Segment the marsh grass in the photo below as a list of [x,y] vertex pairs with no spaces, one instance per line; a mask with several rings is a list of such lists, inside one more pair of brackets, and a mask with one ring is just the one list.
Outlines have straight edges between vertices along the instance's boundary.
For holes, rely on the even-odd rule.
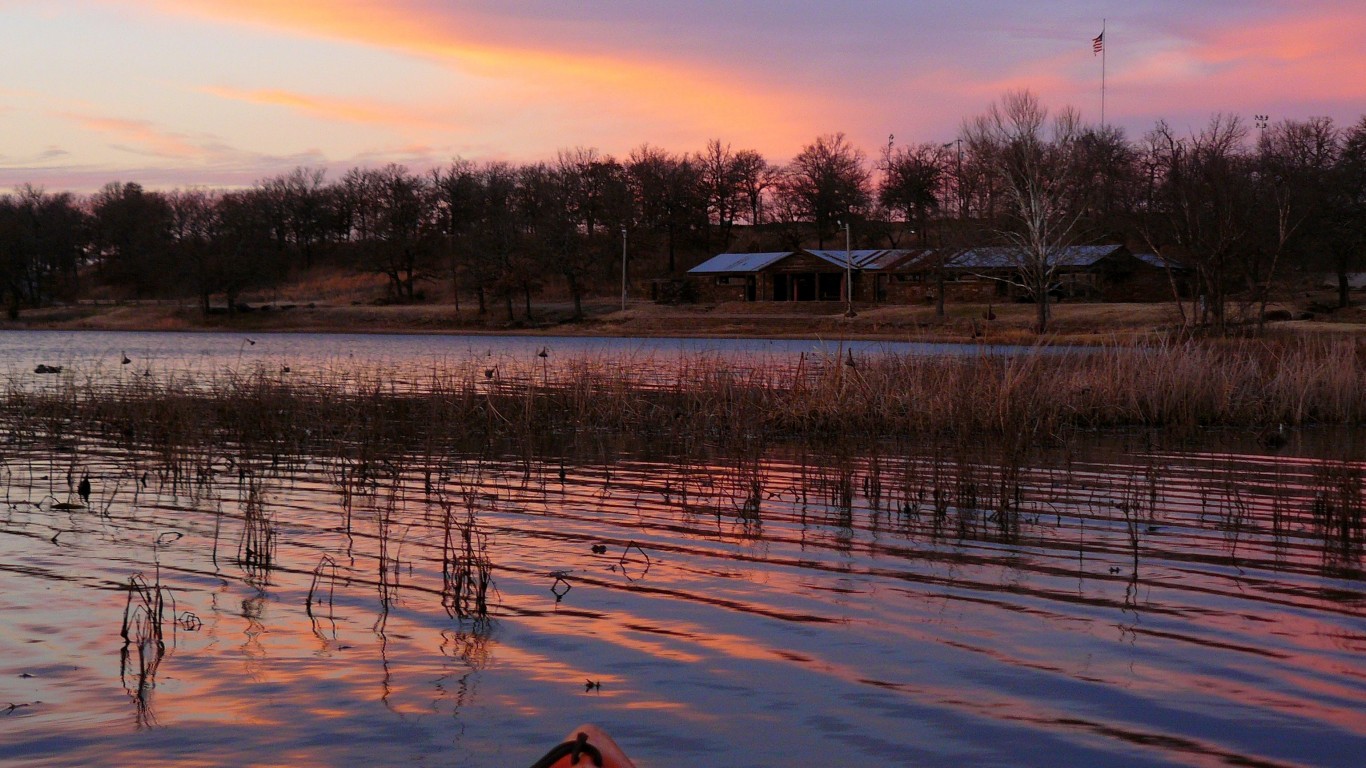
[[348,457],[350,479],[363,483],[379,458],[400,449],[435,454],[457,446],[476,447],[499,443],[526,453],[528,466],[539,448],[555,443],[620,435],[673,452],[743,448],[747,442],[781,440],[823,444],[904,437],[959,436],[1002,444],[1008,454],[1059,438],[1072,429],[1155,427],[1184,434],[1212,426],[1260,430],[1268,425],[1361,424],[1366,418],[1366,341],[1308,340],[1278,343],[1262,341],[1169,344],[1067,351],[1042,349],[1009,355],[955,357],[869,356],[853,368],[833,359],[749,368],[703,356],[682,360],[670,371],[618,361],[569,360],[547,374],[537,369],[487,380],[462,372],[438,372],[403,389],[377,375],[329,374],[285,379],[267,374],[228,375],[192,383],[135,379],[113,387],[68,379],[54,387],[31,389],[11,380],[1,406],[13,435],[56,443],[85,430],[154,451],[173,481],[199,482],[229,459],[228,451],[277,465],[307,454]]
[[467,489],[459,494],[459,503],[443,494],[436,496],[441,512],[440,529],[441,535],[442,605],[452,618],[484,618],[488,616],[490,591],[493,587],[493,564],[488,551],[488,539],[477,520],[477,495],[473,489]]
[[242,519],[242,530],[239,542],[237,561],[244,570],[253,576],[267,573],[274,566],[277,543],[277,535],[274,516],[265,503],[262,482],[256,475],[248,473],[243,476],[240,484]]
[[[340,491],[342,526],[350,536],[356,499],[374,499],[380,543],[378,582],[385,605],[400,576],[400,552],[407,530],[394,527],[408,468],[439,507],[445,604],[453,616],[485,615],[492,581],[485,536],[477,521],[477,478],[445,464],[450,456],[517,456],[526,482],[553,467],[596,459],[604,466],[602,499],[613,493],[612,464],[620,454],[666,457],[677,469],[664,488],[684,512],[733,516],[746,531],[760,532],[765,508],[781,493],[800,505],[817,504],[848,528],[860,498],[874,510],[895,509],[906,526],[928,513],[933,530],[1018,541],[1024,516],[1041,514],[1037,470],[1043,452],[1063,450],[1078,432],[1116,428],[1178,441],[1212,427],[1251,437],[1269,425],[1366,424],[1366,342],[1337,339],[1168,343],[1078,350],[1036,349],[1009,355],[913,356],[801,357],[793,364],[729,361],[701,355],[670,362],[609,358],[539,360],[522,371],[501,364],[490,377],[480,368],[452,366],[406,380],[350,371],[284,377],[274,372],[229,373],[193,381],[132,377],[104,385],[94,378],[8,382],[0,412],[12,440],[43,446],[100,437],[122,447],[144,479],[143,460],[173,488],[201,489],[234,472],[239,483],[243,525],[237,561],[250,572],[267,572],[274,564],[277,533],[257,476],[320,464]],[[1358,549],[1363,529],[1360,468],[1345,461],[1339,474],[1324,474],[1307,509],[1327,536]],[[1119,499],[1095,500],[1128,532],[1135,559],[1152,509],[1155,468],[1151,466]],[[1236,548],[1248,515],[1240,486],[1209,488],[1210,504],[1230,511],[1224,530]],[[789,489],[768,475],[768,458],[776,445],[801,450],[804,456]],[[897,470],[884,467],[880,451],[902,445],[924,458]],[[76,465],[68,458],[48,475],[71,477]],[[468,486],[449,493],[442,484],[449,473]]]
[[1331,543],[1330,551],[1334,556],[1349,559],[1354,553],[1359,553],[1366,542],[1366,481],[1366,470],[1360,462],[1340,461],[1320,462],[1315,466],[1310,487],[1312,495],[1310,510],[1314,523],[1327,541]]
[[169,589],[160,584],[159,579],[149,584],[141,573],[131,577],[126,588],[128,592],[120,635],[126,643],[141,647],[151,645],[164,654],[165,648],[165,631],[167,611],[173,616],[175,612],[174,599]]
[[167,624],[171,626],[171,637],[174,638],[176,610],[172,591],[160,583],[159,576],[150,584],[141,573],[129,578],[126,588],[128,593],[120,634],[124,641],[120,653],[120,676],[126,692],[134,703],[138,726],[143,729],[155,725],[156,721],[151,705],[151,692],[155,688],[157,672],[167,653]]

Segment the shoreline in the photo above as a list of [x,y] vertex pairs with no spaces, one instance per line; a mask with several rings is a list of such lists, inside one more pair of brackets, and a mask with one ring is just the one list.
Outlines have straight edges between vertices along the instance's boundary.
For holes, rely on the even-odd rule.
[[[375,305],[355,304],[262,305],[241,313],[204,315],[197,306],[175,303],[87,303],[25,310],[18,320],[0,320],[0,330],[315,333],[563,337],[839,339],[933,343],[1052,345],[1130,344],[1168,339],[1180,334],[1182,316],[1172,302],[1143,304],[1064,303],[1053,306],[1052,329],[1041,335],[1032,331],[1033,304],[959,304],[948,307],[946,318],[935,318],[933,307],[906,305],[858,306],[855,318],[845,317],[843,303],[808,303],[798,304],[728,303],[665,306],[639,301],[622,310],[620,305],[596,300],[584,302],[584,319],[572,320],[572,306],[566,302],[538,305],[532,320],[507,322],[463,308],[458,314],[452,304]],[[1353,307],[1323,318],[1265,323],[1266,335],[1333,335],[1366,336],[1366,308]]]

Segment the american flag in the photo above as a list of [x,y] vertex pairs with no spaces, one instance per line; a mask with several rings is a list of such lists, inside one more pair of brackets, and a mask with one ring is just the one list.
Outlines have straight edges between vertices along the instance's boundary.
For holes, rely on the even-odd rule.
[[1104,48],[1104,40],[1103,42],[1104,32],[1093,38],[1093,54],[1100,54]]

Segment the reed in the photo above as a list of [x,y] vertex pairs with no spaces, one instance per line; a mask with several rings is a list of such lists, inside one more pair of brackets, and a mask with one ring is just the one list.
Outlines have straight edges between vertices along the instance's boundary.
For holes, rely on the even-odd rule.
[[165,630],[168,608],[172,619],[175,615],[174,600],[169,589],[161,584],[159,578],[150,585],[140,573],[129,578],[127,587],[128,594],[120,634],[126,644],[137,646],[154,646],[158,653],[165,653]]
[[1315,465],[1310,485],[1312,496],[1310,511],[1315,526],[1330,545],[1329,551],[1346,560],[1353,553],[1360,553],[1366,542],[1366,470],[1360,462],[1348,461],[1323,461]]
[[468,488],[460,494],[461,505],[443,494],[436,497],[441,510],[440,525],[441,529],[442,603],[451,618],[487,618],[489,610],[489,594],[493,586],[493,564],[488,552],[487,536],[477,522],[477,494],[474,488]]
[[176,611],[171,590],[160,583],[159,575],[152,583],[148,583],[141,573],[129,578],[126,588],[128,592],[120,633],[124,641],[120,653],[120,677],[126,692],[134,702],[139,728],[147,728],[157,724],[151,705],[151,692],[155,688],[157,671],[167,653],[166,628],[169,623],[173,634],[176,624]]
[[383,455],[416,448],[431,456],[454,447],[537,446],[616,435],[678,451],[741,447],[758,439],[823,443],[904,437],[961,436],[997,441],[1048,442],[1078,428],[1159,427],[1181,433],[1212,425],[1253,430],[1274,424],[1361,424],[1366,417],[1366,341],[1312,340],[1189,342],[1065,351],[1042,348],[1010,355],[868,357],[853,368],[836,359],[803,359],[796,365],[748,366],[701,356],[664,368],[628,360],[570,359],[549,373],[534,369],[489,380],[460,371],[434,371],[427,379],[402,387],[378,374],[325,374],[311,378],[258,375],[226,376],[191,383],[142,381],[112,388],[68,379],[59,386],[33,390],[10,381],[0,408],[13,434],[36,440],[67,440],[82,431],[114,436],[157,453],[175,477],[195,480],[233,453],[275,464],[305,455],[346,457],[359,472]]
[[261,481],[253,474],[247,473],[241,479],[241,503],[243,526],[238,549],[238,563],[252,576],[267,572],[274,565],[277,541],[274,517],[265,505]]

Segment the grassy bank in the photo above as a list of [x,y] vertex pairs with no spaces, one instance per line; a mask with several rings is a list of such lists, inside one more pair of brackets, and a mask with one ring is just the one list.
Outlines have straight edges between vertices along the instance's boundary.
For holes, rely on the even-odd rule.
[[[1097,344],[1162,340],[1182,333],[1181,309],[1171,302],[1136,303],[1062,302],[1053,307],[1050,332],[1042,338],[1032,331],[1036,313],[1032,304],[949,303],[942,318],[930,304],[859,305],[856,317],[846,317],[843,302],[726,302],[665,306],[634,296],[623,310],[619,298],[585,300],[583,317],[575,318],[573,304],[565,297],[540,297],[529,317],[518,303],[510,320],[503,305],[490,305],[482,315],[469,299],[457,305],[449,295],[437,294],[418,304],[389,304],[380,299],[381,287],[354,275],[331,275],[263,295],[245,297],[246,312],[205,314],[195,302],[118,301],[110,297],[71,305],[24,310],[17,321],[0,319],[0,329],[115,330],[270,332],[453,333],[661,336],[876,338],[894,340],[1032,344],[1039,343]],[[1366,335],[1366,307],[1324,311],[1333,297],[1312,291],[1289,303],[1271,305],[1272,316],[1311,318],[1268,323],[1261,331],[1273,335]],[[1251,322],[1240,331],[1259,331]]]

